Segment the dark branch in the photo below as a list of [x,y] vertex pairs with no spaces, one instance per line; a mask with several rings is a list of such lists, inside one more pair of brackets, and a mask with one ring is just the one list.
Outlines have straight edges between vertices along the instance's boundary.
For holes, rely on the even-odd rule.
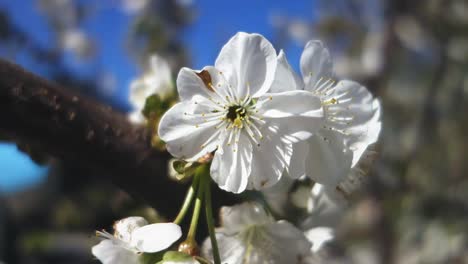
[[[52,83],[24,70],[18,66],[0,59],[0,134],[4,134],[18,143],[25,144],[34,149],[38,149],[57,158],[77,163],[84,168],[89,169],[89,173],[108,180],[130,193],[133,197],[142,199],[166,216],[174,216],[183,198],[186,187],[169,179],[166,170],[168,155],[150,147],[150,134],[147,129],[135,126],[128,122],[126,116],[113,110],[109,107],[78,94],[74,91]],[[231,197],[222,192],[217,192],[218,198],[228,203]]]

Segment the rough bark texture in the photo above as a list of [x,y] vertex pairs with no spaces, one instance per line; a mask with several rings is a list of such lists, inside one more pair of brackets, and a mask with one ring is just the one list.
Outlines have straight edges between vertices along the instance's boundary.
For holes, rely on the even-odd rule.
[[[26,144],[34,149],[38,149],[57,158],[75,162],[88,169],[94,175],[98,175],[109,180],[129,193],[136,198],[141,198],[163,214],[170,217],[174,216],[183,198],[186,187],[169,179],[166,172],[168,154],[160,152],[150,147],[150,134],[146,128],[135,126],[128,122],[126,116],[113,110],[109,107],[88,98],[81,96],[74,91],[57,85],[26,71],[18,66],[0,59],[0,134],[4,134],[18,143]],[[217,192],[218,198],[228,203],[232,197],[223,192]]]

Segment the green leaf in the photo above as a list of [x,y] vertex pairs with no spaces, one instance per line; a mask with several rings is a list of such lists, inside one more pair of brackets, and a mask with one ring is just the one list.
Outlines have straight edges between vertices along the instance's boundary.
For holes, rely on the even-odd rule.
[[142,111],[142,114],[148,119],[155,115],[157,115],[161,114],[164,110],[164,104],[159,95],[155,94],[146,98],[145,105]]

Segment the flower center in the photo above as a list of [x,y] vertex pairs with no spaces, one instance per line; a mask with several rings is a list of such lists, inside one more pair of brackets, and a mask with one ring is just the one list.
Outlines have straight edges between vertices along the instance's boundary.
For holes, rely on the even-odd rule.
[[242,128],[243,128],[243,121],[249,120],[248,119],[248,109],[241,105],[232,105],[228,107],[226,115],[226,119],[231,122],[233,127]]
[[226,116],[227,119],[231,120],[231,122],[235,122],[236,119],[241,119],[241,120],[245,117],[247,113],[245,108],[239,105],[233,105],[228,108],[228,110]]

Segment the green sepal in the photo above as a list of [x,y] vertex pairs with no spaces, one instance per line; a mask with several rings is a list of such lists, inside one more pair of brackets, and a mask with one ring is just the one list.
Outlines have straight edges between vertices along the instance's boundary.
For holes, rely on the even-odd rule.
[[173,166],[174,170],[179,174],[184,174],[186,170],[186,166],[188,162],[183,160],[176,160],[175,162],[174,160]]
[[212,262],[206,259],[199,256],[195,256],[194,259],[196,260],[201,264],[212,264]]
[[165,105],[163,101],[162,101],[159,95],[155,94],[152,95],[146,98],[145,104],[142,113],[147,119],[151,119],[152,117],[162,115],[160,114],[164,111]]
[[169,251],[165,252],[161,260],[154,264],[163,264],[167,261],[176,262],[182,262],[189,261],[193,260],[193,257],[187,254],[181,252],[175,251]]
[[172,166],[175,171],[178,174],[175,176],[177,180],[181,181],[186,180],[193,176],[196,170],[200,165],[200,163],[196,162],[189,162],[182,160],[176,160],[172,162]]
[[139,258],[139,263],[142,264],[152,264],[159,263],[163,258],[165,252],[163,250],[162,252],[150,253],[142,253]]

